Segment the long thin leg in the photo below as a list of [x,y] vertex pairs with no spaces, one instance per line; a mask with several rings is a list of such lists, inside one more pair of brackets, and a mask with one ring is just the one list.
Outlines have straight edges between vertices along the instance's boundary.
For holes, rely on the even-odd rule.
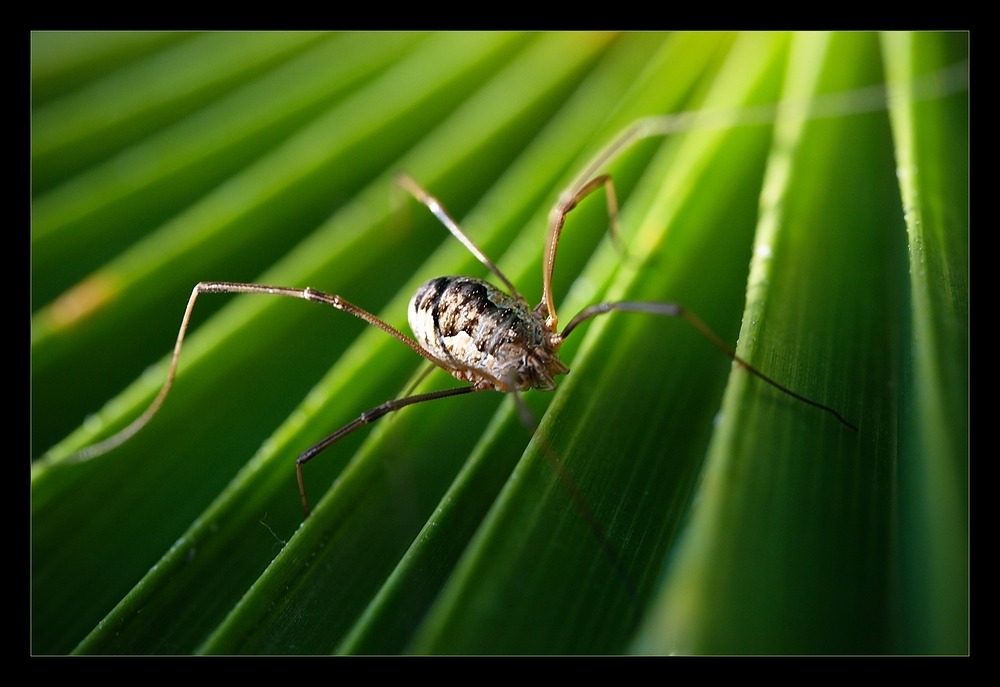
[[309,517],[310,511],[304,485],[302,466],[328,447],[362,426],[375,421],[387,414],[407,406],[422,402],[466,394],[478,391],[485,390],[486,387],[467,386],[449,389],[417,395],[389,401],[364,413],[352,422],[338,430],[301,454],[296,461],[296,473],[305,516]]
[[425,205],[466,248],[484,265],[488,268],[504,283],[511,295],[518,299],[526,302],[512,283],[472,240],[465,233],[458,224],[448,213],[440,202],[432,196],[407,174],[403,173],[397,173],[394,178],[396,183],[410,193],[420,202]]
[[70,461],[82,461],[98,456],[111,450],[125,442],[145,426],[161,407],[173,383],[180,353],[193,308],[199,293],[245,293],[293,297],[326,304],[351,314],[381,329],[404,343],[420,355],[432,362],[437,362],[413,340],[377,317],[337,296],[307,288],[303,289],[263,285],[225,282],[202,282],[195,286],[187,304],[174,348],[165,382],[159,393],[142,415],[119,432],[103,441],[85,448],[70,456]]
[[[885,109],[894,92],[905,86],[918,101],[936,98],[963,91],[968,87],[968,62],[964,61],[914,79],[908,84],[897,84],[893,90],[884,85],[870,86],[798,100],[784,100],[780,102],[741,108],[688,111],[639,119],[620,132],[592,158],[563,193],[550,215],[549,235],[547,239],[544,302],[553,331],[557,322],[551,291],[551,277],[559,236],[566,213],[595,188],[599,171],[638,142],[646,138],[703,129],[729,128],[803,118],[808,120],[833,117]],[[616,229],[617,207],[612,211],[609,197],[609,213],[612,217],[612,231]]]
[[805,397],[780,384],[764,374],[739,357],[713,332],[695,315],[678,304],[672,303],[637,302],[616,302],[595,304],[586,308],[573,318],[559,336],[564,340],[579,324],[590,318],[616,310],[621,311],[641,312],[683,318],[729,357],[753,374],[772,386],[798,400],[832,414],[843,424],[857,432],[858,428],[847,420],[836,410],[828,406]]
[[548,312],[547,325],[551,331],[555,331],[558,321],[552,291],[552,280],[557,249],[566,216],[572,210],[585,198],[599,188],[604,187],[606,191],[611,236],[620,249],[625,251],[620,235],[617,197],[612,179],[609,174],[601,174],[580,185],[572,187],[562,196],[549,215],[549,228],[546,240],[545,256],[546,260],[543,276],[544,283],[543,302]]

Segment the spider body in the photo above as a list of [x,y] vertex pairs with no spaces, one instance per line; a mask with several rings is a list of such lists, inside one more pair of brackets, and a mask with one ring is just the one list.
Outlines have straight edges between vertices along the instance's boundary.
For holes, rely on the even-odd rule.
[[554,376],[570,371],[558,358],[557,352],[563,338],[548,328],[544,317],[537,309],[532,311],[523,299],[512,296],[482,280],[461,276],[447,276],[429,280],[418,289],[409,303],[408,320],[416,341],[434,358],[436,363],[457,378],[483,389],[491,388],[504,392],[534,389],[551,390],[556,387]]

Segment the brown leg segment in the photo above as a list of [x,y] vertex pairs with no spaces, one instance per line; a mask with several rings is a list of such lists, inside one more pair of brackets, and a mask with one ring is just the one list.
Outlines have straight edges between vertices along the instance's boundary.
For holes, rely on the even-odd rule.
[[606,191],[609,218],[610,232],[618,248],[624,252],[618,220],[618,208],[617,197],[612,179],[609,174],[603,174],[589,180],[571,195],[562,197],[550,213],[548,235],[546,241],[543,281],[544,285],[543,302],[548,313],[547,324],[551,331],[555,331],[558,321],[552,293],[552,278],[558,245],[567,214],[571,211],[585,198],[599,188],[604,187]]
[[310,511],[304,485],[302,466],[324,450],[360,427],[372,423],[387,414],[407,406],[427,401],[461,395],[486,389],[474,386],[453,388],[389,401],[364,413],[352,422],[338,430],[301,454],[296,461],[296,471],[305,517],[309,517]]
[[794,398],[831,414],[843,424],[857,433],[858,428],[847,420],[836,410],[824,404],[814,401],[795,392],[780,384],[764,374],[739,357],[706,325],[695,315],[678,304],[670,303],[638,302],[617,302],[615,303],[601,303],[587,307],[577,315],[561,333],[560,337],[564,339],[581,323],[590,318],[616,310],[621,311],[641,312],[682,318],[694,327],[718,348],[748,371],[772,386]]
[[375,326],[401,341],[420,355],[437,364],[435,360],[412,339],[377,317],[337,296],[307,288],[303,289],[253,284],[222,282],[201,282],[194,287],[184,313],[163,387],[144,413],[129,425],[111,437],[81,450],[69,457],[69,461],[82,461],[104,454],[125,442],[145,426],[161,407],[173,383],[180,353],[193,308],[198,296],[202,293],[234,293],[272,295],[292,297],[326,304],[351,314]]

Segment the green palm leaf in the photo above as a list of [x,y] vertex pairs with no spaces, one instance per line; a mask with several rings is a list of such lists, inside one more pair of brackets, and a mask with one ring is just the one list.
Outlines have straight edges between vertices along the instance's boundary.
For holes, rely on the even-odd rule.
[[[917,79],[968,59],[966,35],[251,34],[81,36],[37,33],[33,36],[32,637],[34,653],[254,653],[967,652],[967,537],[967,96],[962,87]],[[555,292],[563,321],[598,299],[676,301],[692,309],[752,364],[799,392],[834,406],[860,427],[859,433],[749,377],[683,322],[617,312],[582,326],[561,351],[572,370],[555,393],[525,395],[541,425],[532,437],[507,399],[490,392],[413,406],[343,440],[305,468],[315,509],[303,524],[292,464],[301,450],[407,387],[422,361],[403,345],[350,316],[287,298],[201,296],[171,395],[153,422],[115,451],[80,464],[65,457],[129,424],[157,393],[185,300],[196,281],[255,281],[335,292],[404,330],[406,302],[423,280],[442,275],[486,272],[425,210],[393,190],[391,174],[403,169],[435,194],[529,299],[539,297],[546,216],[558,194],[597,150],[636,117],[700,108],[734,113],[734,123],[641,143],[611,165],[622,206],[625,259],[606,241],[607,212],[598,198],[570,213],[556,268]],[[850,92],[836,116],[791,114],[747,125],[756,104]],[[913,87],[887,111],[864,106],[860,88],[887,82]],[[931,257],[907,266],[907,236]],[[437,371],[421,383],[425,391],[455,385]],[[897,167],[945,173],[896,177]]]

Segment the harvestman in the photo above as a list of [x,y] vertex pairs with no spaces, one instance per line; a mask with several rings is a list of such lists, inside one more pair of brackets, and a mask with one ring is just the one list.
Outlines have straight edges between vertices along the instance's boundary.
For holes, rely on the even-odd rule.
[[238,293],[288,296],[326,304],[351,314],[385,331],[443,370],[471,385],[399,398],[373,408],[301,454],[296,461],[297,478],[305,516],[310,512],[304,484],[302,466],[341,438],[391,412],[413,404],[492,389],[514,394],[520,409],[525,410],[516,394],[530,389],[553,390],[556,386],[555,377],[570,371],[558,358],[559,348],[576,327],[589,318],[617,310],[683,318],[735,362],[765,382],[796,399],[830,413],[853,431],[858,429],[832,408],[796,393],[768,377],[736,355],[698,317],[677,303],[621,301],[595,304],[581,310],[561,332],[552,293],[552,278],[558,245],[566,215],[586,197],[603,186],[606,191],[612,238],[619,240],[617,199],[610,174],[597,172],[619,154],[643,137],[665,134],[674,128],[666,118],[647,118],[626,129],[592,161],[560,197],[550,213],[545,251],[542,300],[534,309],[490,259],[469,238],[438,201],[406,174],[397,174],[395,181],[423,204],[506,286],[507,293],[480,279],[452,275],[429,280],[416,291],[407,309],[413,339],[379,318],[338,296],[311,289],[225,282],[202,282],[195,286],[186,307],[164,385],[146,411],[130,425],[108,439],[78,452],[77,459],[87,459],[111,450],[138,432],[161,407],[174,381],[180,351],[196,299],[201,293]]

